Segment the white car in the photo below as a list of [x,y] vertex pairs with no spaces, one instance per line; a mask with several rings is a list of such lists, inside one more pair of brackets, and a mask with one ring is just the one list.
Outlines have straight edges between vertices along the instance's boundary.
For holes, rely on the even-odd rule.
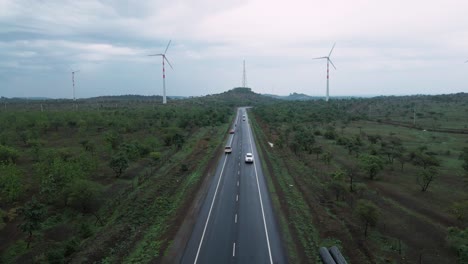
[[245,160],[246,163],[253,163],[254,161],[253,154],[251,153],[246,153]]
[[232,151],[232,150],[231,146],[226,146],[224,150],[226,154],[230,154]]

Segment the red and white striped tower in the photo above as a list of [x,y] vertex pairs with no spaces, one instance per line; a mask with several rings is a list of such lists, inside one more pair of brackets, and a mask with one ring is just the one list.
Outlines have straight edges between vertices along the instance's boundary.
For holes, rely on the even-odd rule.
[[165,55],[162,55],[162,61],[163,69],[162,67],[163,75],[163,104],[166,104],[167,103],[166,96],[165,79]]
[[329,60],[327,57],[327,83],[326,98],[327,103],[329,100]]
[[329,99],[329,64],[331,63],[332,66],[336,69],[336,68],[333,63],[330,59],[331,54],[334,48],[336,43],[335,43],[332,48],[328,56],[321,57],[315,58],[313,59],[326,59],[327,61],[327,79],[326,96],[326,100],[328,103]]

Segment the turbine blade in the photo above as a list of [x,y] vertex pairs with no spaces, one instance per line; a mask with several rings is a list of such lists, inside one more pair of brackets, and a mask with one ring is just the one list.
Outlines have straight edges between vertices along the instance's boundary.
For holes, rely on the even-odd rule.
[[149,56],[163,56],[163,54],[152,54],[150,55],[146,55]]
[[316,58],[311,58],[314,59],[327,59],[327,57],[318,57]]
[[166,54],[167,51],[171,42],[171,40],[170,40],[166,48],[164,53],[162,54]]
[[332,61],[328,58],[328,60],[335,69],[336,71],[336,68]]
[[336,44],[336,42],[335,42],[328,56],[329,58]]
[[163,56],[164,60],[166,60],[166,61],[172,69],[173,69],[173,68],[169,61],[166,57],[167,56]]
[[464,62],[467,63],[468,63],[468,59],[467,61]]

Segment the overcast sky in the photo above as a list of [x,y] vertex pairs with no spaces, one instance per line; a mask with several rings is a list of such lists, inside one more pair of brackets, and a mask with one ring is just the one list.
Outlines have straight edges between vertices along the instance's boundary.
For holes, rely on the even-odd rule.
[[71,68],[80,71],[75,77],[77,98],[105,95],[137,94],[144,95],[162,95],[162,69],[160,57],[149,57],[145,55],[163,52],[169,40],[173,41],[166,54],[174,69],[166,69],[167,95],[196,96],[222,92],[242,85],[242,60],[246,59],[247,83],[255,92],[285,95],[293,92],[324,96],[326,87],[326,61],[312,58],[328,55],[332,45],[337,42],[331,58],[337,69],[330,69],[330,95],[379,95],[434,94],[468,92],[468,46],[468,0],[397,0],[387,1],[365,0],[337,0],[333,1],[299,0],[278,1],[274,0],[163,0],[144,1],[104,0],[97,1],[79,0],[0,0],[0,96],[10,97],[29,96],[60,98],[72,98]]

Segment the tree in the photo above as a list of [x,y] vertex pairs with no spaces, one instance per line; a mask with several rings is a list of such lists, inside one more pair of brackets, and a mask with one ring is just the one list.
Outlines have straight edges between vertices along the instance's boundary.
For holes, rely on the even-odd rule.
[[371,180],[373,180],[376,176],[383,168],[383,162],[381,158],[377,156],[371,155],[362,155],[359,159],[359,164],[360,168],[366,172]]
[[22,175],[21,171],[13,164],[4,164],[0,163],[0,201],[3,200],[9,201],[11,202],[16,200],[21,194],[23,190]]
[[19,226],[20,229],[28,234],[27,245],[28,249],[32,240],[33,232],[39,229],[40,225],[44,218],[46,214],[46,209],[44,205],[36,200],[34,196],[31,201],[27,202],[20,210],[19,208],[19,213],[23,218],[23,222]]
[[336,201],[338,201],[342,193],[344,193],[346,189],[345,185],[343,181],[346,173],[341,170],[336,170],[331,176],[331,180],[328,184],[328,188],[332,190],[335,194]]
[[113,150],[116,150],[122,141],[122,136],[119,134],[115,132],[109,132],[105,134],[105,139],[110,145]]
[[320,154],[322,154],[323,152],[322,146],[314,146],[311,151],[316,155],[316,158],[318,161]]
[[116,177],[120,177],[124,170],[125,171],[129,166],[129,162],[127,158],[124,153],[120,152],[119,152],[111,158],[109,165],[114,171],[116,173]]
[[410,153],[411,159],[415,165],[420,166],[422,166],[425,170],[427,167],[434,166],[440,166],[440,161],[437,159],[432,155],[427,154],[421,151],[417,151],[419,152],[414,152]]
[[[62,159],[64,158],[56,157],[57,153],[53,152],[50,157],[47,157],[42,161],[36,165],[37,172],[41,177],[40,189],[41,194],[45,195],[48,202],[56,201],[60,198],[67,195],[64,191],[67,185],[75,179],[83,178],[85,171],[83,166],[76,162],[72,161],[66,161]],[[66,198],[65,200],[64,199],[66,205]]]
[[365,237],[367,237],[367,233],[369,225],[370,226],[375,226],[377,222],[380,215],[380,212],[378,208],[373,202],[366,200],[359,200],[356,207],[355,212],[364,224],[365,228],[364,229],[364,233]]
[[91,214],[96,217],[96,221],[103,225],[103,223],[97,212],[100,206],[101,195],[102,191],[102,187],[98,184],[94,182],[88,180],[78,179],[72,184],[70,184],[67,190],[68,192],[68,200],[67,204],[74,209],[84,214]]
[[430,184],[436,177],[438,173],[438,170],[434,167],[429,167],[420,171],[417,177],[417,182],[420,186],[421,187],[421,191],[424,192],[427,190]]
[[331,152],[328,151],[326,152],[322,155],[322,160],[328,165],[330,165],[331,160],[333,156]]
[[350,192],[354,192],[354,180],[357,176],[357,171],[355,167],[353,167],[349,169],[345,173],[349,180],[349,190]]
[[411,160],[409,156],[410,155],[406,155],[408,154],[404,152],[404,148],[401,153],[400,151],[396,156],[396,160],[397,159],[401,166],[401,171],[403,171],[404,165],[406,163],[410,161]]

